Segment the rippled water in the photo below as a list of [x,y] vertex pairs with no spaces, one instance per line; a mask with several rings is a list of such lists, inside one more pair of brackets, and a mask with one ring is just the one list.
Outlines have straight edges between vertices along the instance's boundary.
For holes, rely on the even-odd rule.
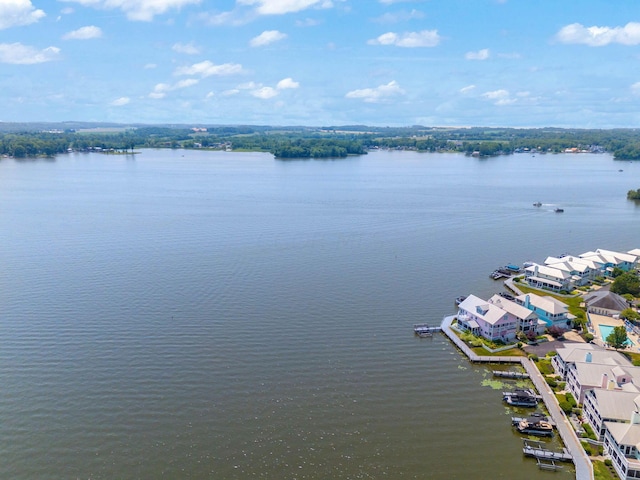
[[[521,442],[508,423],[512,412],[501,404],[500,386],[489,388],[487,368],[471,365],[442,337],[418,340],[412,334],[413,322],[436,322],[454,310],[453,297],[471,292],[486,296],[500,289],[487,275],[499,265],[600,248],[626,250],[640,246],[640,211],[625,193],[640,186],[639,166],[602,155],[514,156],[480,160],[457,155],[380,152],[339,161],[277,161],[267,154],[148,150],[137,156],[69,155],[50,161],[0,161],[0,429],[0,478],[24,479],[111,478],[317,479],[332,478],[489,478],[529,479],[549,475],[521,456]],[[566,212],[554,214],[556,204]]]

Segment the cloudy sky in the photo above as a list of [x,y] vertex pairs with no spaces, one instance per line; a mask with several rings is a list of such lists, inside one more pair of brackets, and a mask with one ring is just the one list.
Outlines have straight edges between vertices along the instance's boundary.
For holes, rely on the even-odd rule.
[[315,126],[353,124],[400,126],[417,124],[430,126],[459,125],[497,126],[640,127],[640,4],[634,0],[297,0],[0,0],[0,121],[89,121],[162,123],[305,125]]

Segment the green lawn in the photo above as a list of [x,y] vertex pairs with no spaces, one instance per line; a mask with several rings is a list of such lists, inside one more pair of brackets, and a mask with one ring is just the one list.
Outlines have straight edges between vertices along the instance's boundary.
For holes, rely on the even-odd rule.
[[524,357],[528,355],[523,351],[521,349],[515,348],[510,349],[494,353],[488,351],[482,347],[471,347],[470,345],[471,350],[475,353],[480,356],[492,356],[496,357],[515,356],[520,356]]
[[532,288],[527,286],[521,282],[517,282],[513,284],[525,294],[528,293],[534,293],[540,296],[550,296],[568,305],[569,312],[579,317],[584,315],[584,309],[579,306],[583,301],[582,297],[578,295],[572,296],[563,296],[554,294],[550,292]]
[[604,464],[606,463],[600,461],[594,460],[592,461],[594,469],[594,476],[595,480],[617,480],[618,476],[614,473],[612,473],[612,469]]

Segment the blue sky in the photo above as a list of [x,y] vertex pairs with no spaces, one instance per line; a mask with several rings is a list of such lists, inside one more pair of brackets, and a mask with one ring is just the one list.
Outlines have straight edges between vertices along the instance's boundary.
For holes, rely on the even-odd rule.
[[127,123],[243,124],[324,126],[358,124],[386,126],[425,125],[544,127],[549,126],[595,128],[640,127],[640,4],[635,0],[357,0],[0,0],[0,121],[93,121]]

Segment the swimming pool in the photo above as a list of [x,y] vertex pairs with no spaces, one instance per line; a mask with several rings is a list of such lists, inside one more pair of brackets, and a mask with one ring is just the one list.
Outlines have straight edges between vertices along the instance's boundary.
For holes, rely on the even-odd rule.
[[[605,342],[606,342],[606,338],[613,332],[614,326],[600,324],[599,327],[601,339]],[[626,339],[628,340],[624,343],[629,346],[633,346],[634,344],[630,339]]]

